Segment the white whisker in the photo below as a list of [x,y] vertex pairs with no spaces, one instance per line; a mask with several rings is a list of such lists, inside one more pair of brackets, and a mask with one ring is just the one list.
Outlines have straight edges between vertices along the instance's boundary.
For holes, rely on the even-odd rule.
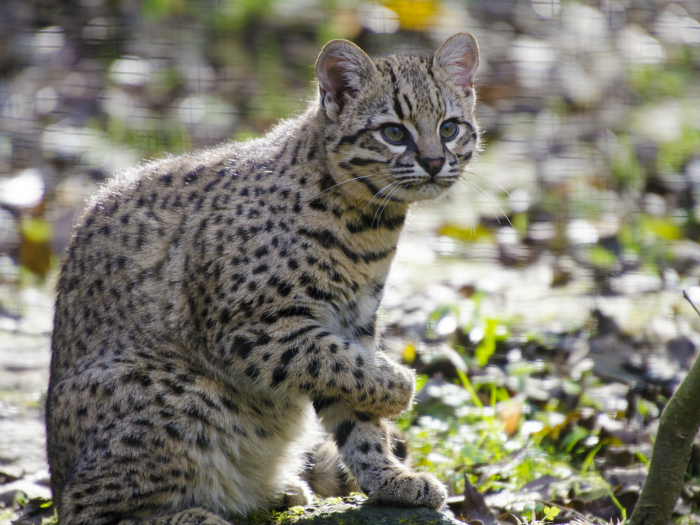
[[[498,202],[492,199],[488,199],[488,194],[486,191],[473,181],[464,181],[471,185],[471,188],[476,196],[481,198],[485,202],[495,205],[500,213],[510,226],[514,227],[508,216]],[[501,224],[501,219],[495,211],[492,211],[494,217],[499,225]]]
[[[377,221],[377,225],[379,225],[381,218],[381,216],[385,210],[390,201],[392,196],[399,191],[399,184],[397,183],[396,185],[383,200],[380,204],[380,208],[376,211],[372,221],[371,227],[372,229],[376,218]],[[379,214],[377,218],[377,213]]]
[[485,176],[473,171],[468,170],[464,170],[464,173],[468,173],[469,174],[480,178],[484,180],[488,180],[488,181],[496,186],[507,195],[510,196],[510,192],[498,182],[491,179],[489,179]]
[[312,196],[310,200],[312,200],[316,198],[322,194],[344,184],[346,184],[354,181],[356,182],[362,179],[366,179],[382,174],[380,173],[376,173],[364,176],[354,177],[345,181],[336,184]]
[[[392,181],[387,185],[377,191],[367,203],[363,209],[361,213],[361,215],[365,215],[365,211],[375,198],[380,197],[384,191],[385,190],[398,182]],[[373,222],[370,228],[370,230],[373,225]],[[380,205],[376,205],[378,209],[378,207]],[[376,214],[376,210],[375,210],[375,216]]]

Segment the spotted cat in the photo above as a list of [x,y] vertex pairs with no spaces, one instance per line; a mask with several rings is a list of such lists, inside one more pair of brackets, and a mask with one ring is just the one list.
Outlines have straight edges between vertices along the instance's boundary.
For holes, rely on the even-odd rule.
[[344,464],[371,500],[387,504],[441,508],[447,490],[431,475],[410,470],[392,455],[388,421],[411,407],[415,375],[377,350],[376,313],[410,202],[437,197],[456,183],[477,147],[473,82],[478,63],[478,46],[471,34],[453,35],[430,58],[391,56],[373,60],[350,41],[335,40],[323,47],[316,64],[319,96],[302,116],[283,122],[264,137],[150,163],[113,178],[91,202],[75,230],[63,264],[58,284],[47,409],[48,451],[52,488],[61,524],[220,524],[253,510],[307,503],[311,492],[301,476],[308,447],[315,442],[319,422],[335,443]]

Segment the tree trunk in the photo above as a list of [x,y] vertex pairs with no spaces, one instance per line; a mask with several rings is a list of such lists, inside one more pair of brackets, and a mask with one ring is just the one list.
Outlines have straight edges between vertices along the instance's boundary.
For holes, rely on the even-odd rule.
[[[692,443],[700,425],[700,359],[696,359],[690,371],[670,400],[662,413],[648,473],[641,495],[630,519],[630,525],[667,525],[671,518],[672,512],[680,494],[691,453]],[[684,291],[685,298],[695,307]]]

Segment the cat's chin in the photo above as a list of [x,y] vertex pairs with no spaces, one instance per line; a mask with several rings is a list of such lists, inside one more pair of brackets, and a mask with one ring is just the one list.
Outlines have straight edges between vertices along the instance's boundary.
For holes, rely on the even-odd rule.
[[420,185],[404,189],[399,196],[407,202],[414,202],[434,199],[444,194],[451,186],[451,185],[438,184],[433,182],[427,182]]

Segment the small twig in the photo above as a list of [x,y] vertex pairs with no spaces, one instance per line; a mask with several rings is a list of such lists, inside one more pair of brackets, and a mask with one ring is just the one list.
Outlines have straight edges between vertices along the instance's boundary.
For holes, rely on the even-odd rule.
[[686,289],[685,291],[684,289],[683,294],[684,298],[687,300],[696,312],[700,317],[700,312],[690,297]]

